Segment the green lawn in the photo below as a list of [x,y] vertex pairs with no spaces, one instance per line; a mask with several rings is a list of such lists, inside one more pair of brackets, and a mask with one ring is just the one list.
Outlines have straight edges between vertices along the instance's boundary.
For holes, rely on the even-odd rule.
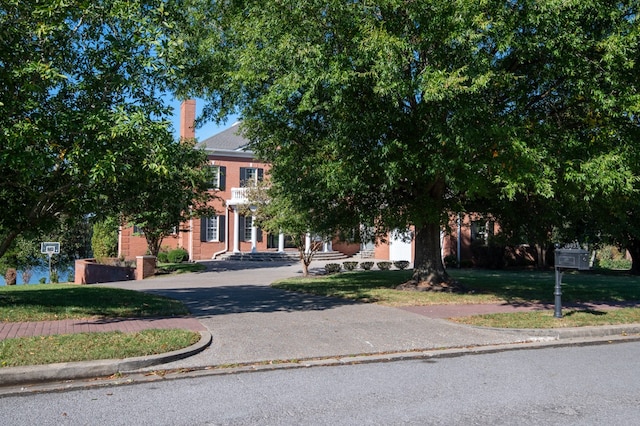
[[[104,287],[83,286],[71,284],[42,284],[38,285],[0,286],[0,321],[7,322],[97,318],[95,317],[116,318],[181,316],[189,313],[181,302],[140,292]],[[146,330],[138,333],[88,333],[8,339],[0,341],[0,367],[45,364],[52,363],[142,356],[172,351],[192,345],[200,338],[199,333],[185,330]]]
[[[412,271],[369,271],[347,272],[323,276],[281,280],[272,285],[277,288],[328,296],[339,297],[370,303],[376,303],[389,306],[403,306],[482,303],[554,303],[555,275],[554,271],[453,269],[449,271],[451,276],[462,283],[468,290],[464,294],[428,292],[395,291],[397,285],[406,281],[411,277]],[[640,309],[631,308],[599,312],[580,310],[566,311],[562,319],[553,318],[553,311],[546,311],[488,315],[463,318],[455,320],[469,324],[496,327],[539,328],[636,323],[640,322]],[[565,273],[562,280],[562,304],[574,302],[631,302],[640,301],[640,278],[623,273],[589,271],[585,272]]]
[[[413,272],[409,270],[373,271],[359,271],[303,278],[294,278],[282,280],[273,283],[274,287],[283,289],[344,298],[393,306],[482,303],[507,302],[511,303],[542,302],[553,302],[554,298],[555,275],[553,271],[506,270],[495,271],[472,269],[456,269],[448,271],[451,276],[462,283],[468,289],[466,293],[409,292],[395,290],[396,286],[407,281]],[[590,272],[564,273],[563,278],[563,302],[604,301],[640,301],[640,277],[623,274],[601,274]]]
[[42,284],[38,285],[0,286],[0,320],[6,322],[75,319],[98,317],[106,317],[110,318],[176,316],[188,314],[188,310],[179,301],[135,291],[103,287],[85,286],[70,284]]
[[137,333],[109,332],[99,333],[85,333],[8,339],[0,341],[0,367],[7,367],[106,359],[120,359],[130,357],[146,356],[174,351],[195,344],[200,338],[200,333],[184,330],[145,330]]

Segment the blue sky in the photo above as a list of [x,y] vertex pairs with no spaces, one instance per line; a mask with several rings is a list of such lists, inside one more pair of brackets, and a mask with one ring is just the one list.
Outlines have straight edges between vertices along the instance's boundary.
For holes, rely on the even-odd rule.
[[[196,129],[196,138],[201,141],[222,131],[232,126],[237,121],[238,117],[236,116],[232,116],[227,119],[226,123],[217,126],[214,122],[209,122]],[[174,115],[172,119],[172,123],[175,137],[179,139],[180,127],[180,109],[181,101],[170,99],[170,104],[174,110]],[[196,116],[198,118],[206,102],[200,99],[196,99]]]

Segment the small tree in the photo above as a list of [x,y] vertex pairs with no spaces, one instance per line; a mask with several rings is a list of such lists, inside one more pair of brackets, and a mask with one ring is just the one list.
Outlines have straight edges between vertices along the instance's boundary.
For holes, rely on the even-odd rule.
[[148,162],[144,154],[137,160],[139,169],[127,181],[122,183],[122,196],[118,205],[123,222],[138,226],[143,231],[150,254],[157,256],[164,238],[172,234],[180,224],[194,217],[214,214],[215,210],[210,204],[217,196],[208,189],[210,176],[204,151],[194,149],[195,140],[187,140],[168,142],[167,139],[172,137],[167,126],[156,128],[154,133],[140,136],[148,138],[155,138],[153,162]]
[[[269,187],[268,183],[262,182],[250,189],[248,196],[250,204],[256,207],[255,215],[256,221],[262,229],[274,234],[281,233],[287,234],[298,251],[304,277],[309,275],[309,267],[315,255],[322,247],[322,241],[332,233],[326,228],[318,233],[322,223],[316,221],[312,211],[299,209],[287,194],[278,190],[278,187]],[[315,233],[316,237],[311,236],[312,229]],[[309,239],[311,244],[306,245]],[[317,238],[318,235],[326,237]]]

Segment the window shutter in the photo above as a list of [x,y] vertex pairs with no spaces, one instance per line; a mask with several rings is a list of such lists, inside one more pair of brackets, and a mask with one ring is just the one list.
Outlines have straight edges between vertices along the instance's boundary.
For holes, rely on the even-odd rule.
[[207,223],[207,219],[206,217],[202,217],[200,223],[200,241],[202,242],[206,242],[206,235]]
[[263,180],[264,176],[264,169],[262,168],[258,168],[258,182],[261,182]]
[[245,241],[244,234],[245,223],[245,219],[244,216],[239,216],[239,225],[238,229],[239,235],[239,241]]
[[225,216],[218,216],[218,241],[220,242],[224,242],[225,240]]
[[220,166],[219,169],[219,190],[224,191],[226,186],[226,167],[224,166]]
[[240,187],[245,187],[246,185],[246,168],[242,167],[240,167]]
[[263,232],[261,228],[259,226],[257,229],[257,242],[262,242],[263,240]]

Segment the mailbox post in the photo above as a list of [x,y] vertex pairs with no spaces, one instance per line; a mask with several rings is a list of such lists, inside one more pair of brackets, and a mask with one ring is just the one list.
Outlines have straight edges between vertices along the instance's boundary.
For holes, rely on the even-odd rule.
[[555,249],[555,286],[554,295],[555,299],[554,314],[554,318],[562,318],[561,297],[562,293],[561,288],[562,275],[565,270],[586,270],[590,269],[589,264],[589,252],[586,250],[574,248]]

